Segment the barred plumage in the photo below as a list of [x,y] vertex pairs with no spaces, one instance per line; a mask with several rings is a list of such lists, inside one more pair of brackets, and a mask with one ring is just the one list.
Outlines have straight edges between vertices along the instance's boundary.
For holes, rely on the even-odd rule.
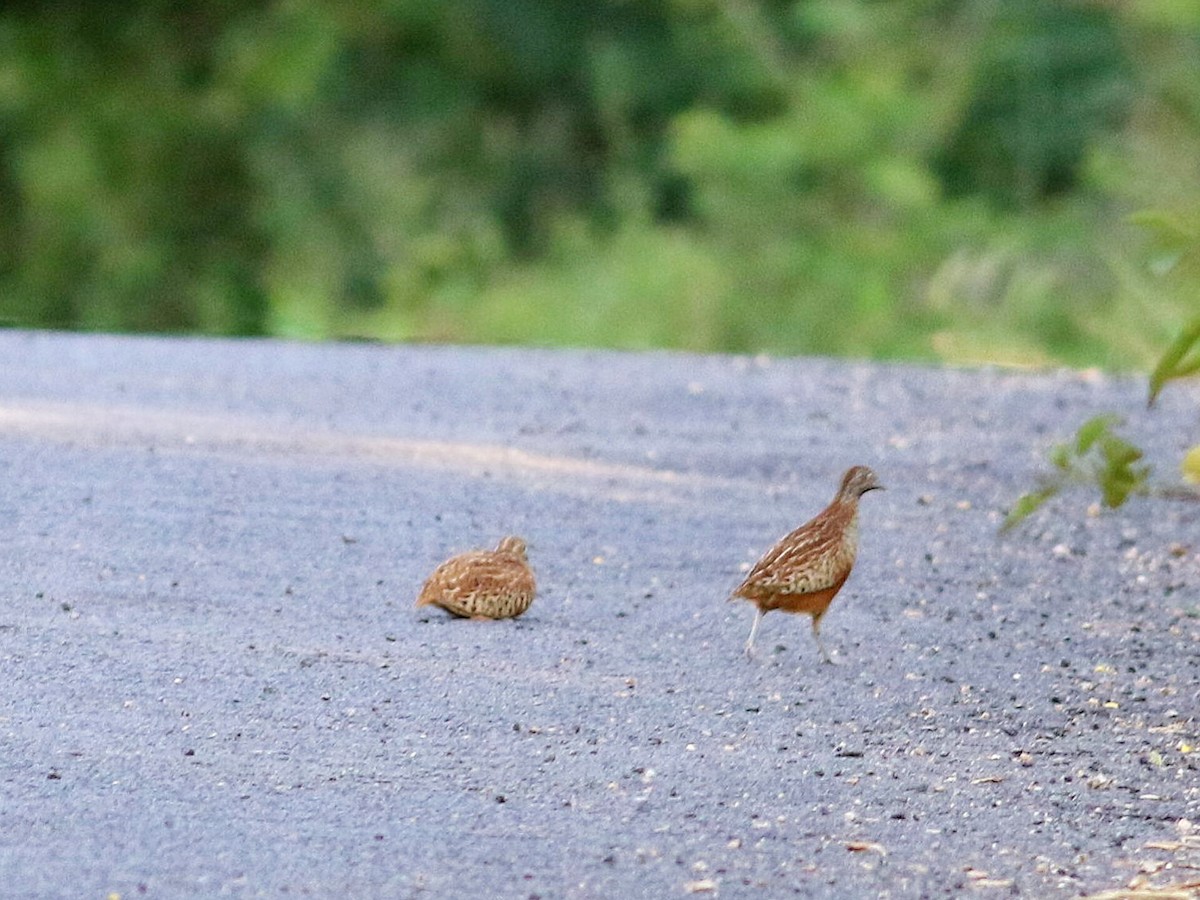
[[525,612],[533,602],[536,590],[534,574],[528,562],[525,541],[515,535],[502,539],[494,551],[472,551],[455,556],[439,565],[427,580],[415,606],[436,605],[459,617],[495,619],[516,617]]
[[832,661],[820,638],[819,627],[821,618],[849,576],[856,558],[858,539],[858,499],[868,491],[882,488],[875,473],[867,466],[854,466],[844,474],[839,491],[828,507],[810,521],[785,536],[761,558],[729,599],[745,599],[756,604],[757,610],[746,648],[747,655],[752,655],[755,638],[762,616],[767,612],[777,609],[794,613],[805,613],[811,616],[814,636],[824,659]]

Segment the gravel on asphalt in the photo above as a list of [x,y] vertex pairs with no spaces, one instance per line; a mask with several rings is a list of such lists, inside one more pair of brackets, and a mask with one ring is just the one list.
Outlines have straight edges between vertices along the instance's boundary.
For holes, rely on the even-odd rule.
[[[1200,501],[1154,496],[1098,513],[1092,491],[1068,490],[1011,534],[997,532],[1005,511],[1045,466],[1045,450],[1094,413],[1116,411],[1165,484],[1197,437],[1198,384],[1172,385],[1148,412],[1142,380],[1085,372],[1021,373],[813,359],[143,338],[0,332],[1,667],[7,687],[0,702],[0,884],[5,897],[337,896],[342,897],[1072,897],[1127,885],[1196,881],[1200,843]],[[754,609],[725,599],[759,553],[830,500],[844,468],[869,463],[889,488],[863,497],[859,564],[822,624],[841,665],[821,665],[806,618],[766,616],[754,661],[741,654]],[[540,588],[532,609],[518,620],[482,624],[412,607],[421,582],[439,560],[513,532],[525,536]]]

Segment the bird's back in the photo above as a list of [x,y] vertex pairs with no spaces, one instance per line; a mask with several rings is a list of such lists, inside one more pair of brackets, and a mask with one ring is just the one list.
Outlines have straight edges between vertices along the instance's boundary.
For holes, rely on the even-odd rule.
[[459,616],[483,616],[501,618],[519,615],[532,603],[535,591],[534,575],[527,562],[517,554],[498,551],[473,551],[454,557],[438,566],[425,583],[416,605],[437,605]]
[[844,582],[854,562],[858,545],[857,502],[839,500],[834,502],[815,518],[786,535],[756,564],[732,595],[752,600],[764,600],[777,595],[802,595],[826,591]]

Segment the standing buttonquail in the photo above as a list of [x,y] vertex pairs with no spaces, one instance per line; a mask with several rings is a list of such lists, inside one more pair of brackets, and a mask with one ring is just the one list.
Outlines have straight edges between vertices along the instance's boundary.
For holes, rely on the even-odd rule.
[[755,603],[757,610],[746,648],[747,655],[752,655],[755,637],[763,614],[777,609],[793,613],[806,613],[812,617],[812,631],[825,662],[833,662],[820,639],[819,627],[822,616],[849,576],[855,560],[858,542],[858,501],[862,494],[882,487],[875,473],[867,466],[854,466],[844,474],[838,493],[828,507],[811,520],[785,536],[762,557],[731,596],[730,600],[741,598]]
[[515,536],[507,536],[501,540],[496,549],[471,551],[452,557],[438,566],[425,583],[415,606],[436,605],[457,616],[478,619],[496,619],[516,617],[525,612],[533,602],[536,588],[534,575],[527,558],[525,540]]

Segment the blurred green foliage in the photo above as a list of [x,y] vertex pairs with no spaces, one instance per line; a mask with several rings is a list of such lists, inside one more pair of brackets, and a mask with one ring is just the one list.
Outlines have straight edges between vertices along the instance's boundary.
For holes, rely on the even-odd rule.
[[1163,280],[1173,261],[1128,215],[1148,206],[1185,221],[1200,205],[1200,4],[1149,0],[414,0],[49,4],[16,1],[0,7],[0,321],[23,326],[258,335],[539,343],[1140,366],[1149,365],[1196,307],[1200,274]]
[[1140,449],[1117,434],[1114,429],[1123,423],[1118,415],[1106,414],[1091,418],[1080,426],[1073,441],[1056,445],[1049,451],[1049,458],[1054,467],[1053,474],[1045,478],[1039,488],[1020,497],[1009,512],[1001,528],[1009,531],[1070,484],[1093,484],[1099,487],[1104,505],[1110,508],[1120,507],[1133,493],[1145,493],[1151,470],[1149,465],[1140,462],[1144,454]]
[[[1105,507],[1119,507],[1133,494],[1150,493],[1151,466],[1142,462],[1143,450],[1114,433],[1122,418],[1111,413],[1092,417],[1079,427],[1074,441],[1053,446],[1047,455],[1055,470],[1048,476],[1041,476],[1039,487],[1018,497],[1001,525],[1001,531],[1010,531],[1071,484],[1088,484],[1099,488]],[[1165,292],[1182,284],[1194,289],[1192,278],[1200,261],[1200,232],[1161,211],[1142,211],[1131,218],[1152,234],[1160,251],[1160,290]],[[1168,382],[1200,374],[1200,315],[1198,311],[1162,352],[1148,377],[1147,406],[1152,407]],[[1179,468],[1184,482],[1200,485],[1200,444],[1187,450]],[[1192,294],[1196,309],[1200,309],[1200,291]],[[1160,494],[1179,490],[1158,487]],[[1199,495],[1185,488],[1185,496],[1194,497]]]
[[1167,287],[1180,284],[1193,293],[1193,315],[1162,354],[1150,374],[1147,406],[1153,406],[1165,385],[1170,381],[1200,374],[1200,209],[1192,209],[1190,221],[1158,211],[1144,211],[1134,216],[1132,220],[1144,226],[1154,235],[1159,254],[1159,268],[1164,276],[1159,283]]

